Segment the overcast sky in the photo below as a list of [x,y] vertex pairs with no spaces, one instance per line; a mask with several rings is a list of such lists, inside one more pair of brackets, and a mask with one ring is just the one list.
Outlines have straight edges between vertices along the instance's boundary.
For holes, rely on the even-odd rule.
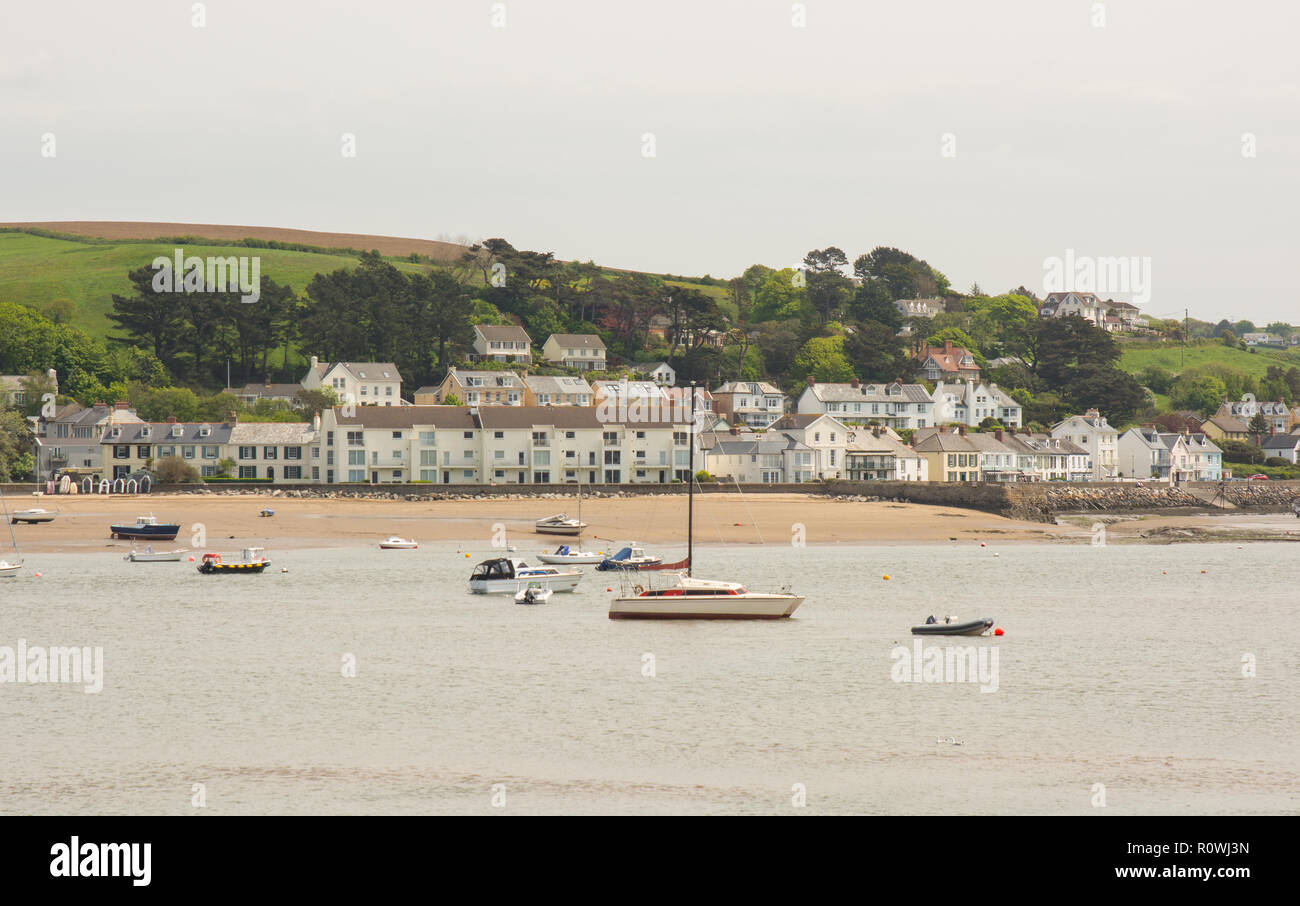
[[[0,220],[142,220],[245,224],[431,238],[503,236],[519,247],[645,271],[734,276],[750,264],[793,265],[810,249],[837,244],[852,258],[880,244],[905,248],[944,272],[958,289],[1043,288],[1045,258],[1067,254],[1151,259],[1150,314],[1300,322],[1294,273],[1300,176],[1299,5],[1288,2],[1189,2],[1185,0],[909,0],[902,2],[806,0],[806,27],[796,27],[800,4],[770,0],[603,2],[572,0],[303,2],[208,0],[202,29],[188,0],[59,3],[10,0],[0,22]],[[342,155],[342,134],[356,135],[356,157]],[[56,157],[40,155],[45,133],[56,136]]]

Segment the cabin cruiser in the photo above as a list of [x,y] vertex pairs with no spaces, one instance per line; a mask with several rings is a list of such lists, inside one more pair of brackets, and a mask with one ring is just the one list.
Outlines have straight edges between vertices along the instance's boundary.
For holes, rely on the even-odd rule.
[[202,561],[198,568],[199,572],[204,574],[227,573],[261,573],[271,564],[270,560],[264,556],[264,548],[258,547],[243,548],[241,561],[225,562],[218,553],[207,553],[203,555]]
[[39,508],[33,508],[25,510],[17,511],[11,515],[11,524],[25,523],[30,524],[51,522],[57,517],[55,513]]
[[599,564],[604,558],[604,554],[579,550],[576,546],[561,545],[552,553],[542,553],[537,556],[542,563],[551,564]]
[[568,535],[575,536],[580,534],[588,526],[580,520],[569,517],[562,513],[538,519],[535,524],[535,532],[543,534]]
[[484,561],[476,566],[469,580],[469,590],[476,594],[489,594],[514,593],[518,590],[520,580],[544,580],[555,592],[571,592],[575,590],[583,574],[579,569],[564,571],[554,566],[531,567],[522,560],[510,558],[495,558]]
[[380,549],[386,549],[407,550],[418,549],[418,543],[412,539],[405,539],[397,536],[393,536],[379,543]]
[[640,584],[624,590],[610,604],[609,619],[646,618],[681,619],[777,619],[789,617],[804,602],[804,597],[784,592],[773,593],[751,592],[739,583],[700,579],[680,573],[674,581],[662,588],[646,587]]
[[635,570],[659,564],[663,561],[661,557],[646,554],[643,548],[634,544],[618,551],[613,557],[602,560],[596,568],[601,571],[606,571],[619,569],[630,570]]
[[111,526],[111,537],[125,539],[174,540],[180,529],[180,524],[160,523],[152,514],[145,516],[138,516],[134,525],[116,524]]

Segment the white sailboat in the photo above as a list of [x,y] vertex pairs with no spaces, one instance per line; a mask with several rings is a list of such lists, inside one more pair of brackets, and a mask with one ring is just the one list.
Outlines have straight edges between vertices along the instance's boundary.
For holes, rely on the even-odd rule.
[[7,503],[1,490],[0,492],[0,505],[3,509],[5,520],[10,526],[11,543],[14,551],[14,561],[4,558],[0,558],[0,577],[14,577],[24,565],[20,555],[12,527],[13,523],[8,519]]
[[[690,429],[691,433],[688,500],[688,551],[684,571],[676,574],[662,587],[656,587],[651,579],[657,566],[649,566],[623,576],[621,593],[610,602],[609,619],[786,619],[804,602],[804,597],[786,592],[751,592],[738,582],[697,579],[692,576],[693,542],[693,513],[695,425],[695,383],[691,383]],[[674,568],[683,564],[670,564]]]

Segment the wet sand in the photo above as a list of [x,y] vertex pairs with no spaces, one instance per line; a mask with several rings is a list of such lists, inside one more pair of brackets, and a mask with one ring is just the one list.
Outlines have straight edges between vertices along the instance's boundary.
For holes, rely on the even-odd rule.
[[[532,548],[565,543],[565,538],[534,533],[534,520],[558,512],[577,513],[577,499],[489,499],[422,501],[351,499],[272,498],[254,495],[162,494],[136,497],[62,496],[57,497],[7,496],[8,511],[36,506],[59,512],[53,523],[12,526],[22,552],[102,551],[106,548],[129,548],[130,542],[109,539],[110,523],[131,522],[144,513],[183,526],[175,546],[230,551],[244,544],[258,544],[271,549],[348,547],[375,543],[393,534],[425,542],[457,541],[476,546],[488,543],[503,525],[507,541]],[[1300,520],[1289,514],[1134,516],[1091,514],[1062,518],[1060,525],[1021,521],[968,509],[902,503],[849,501],[790,494],[754,495],[712,494],[696,496],[695,537],[698,543],[758,544],[789,543],[801,534],[805,543],[919,544],[971,541],[1092,543],[1096,523],[1104,522],[1107,543],[1164,543],[1193,540],[1300,540]],[[589,547],[600,541],[685,545],[686,498],[678,496],[584,499],[582,516],[589,526],[582,537]],[[267,505],[276,512],[271,518],[257,515]],[[201,525],[205,539],[194,540]]]

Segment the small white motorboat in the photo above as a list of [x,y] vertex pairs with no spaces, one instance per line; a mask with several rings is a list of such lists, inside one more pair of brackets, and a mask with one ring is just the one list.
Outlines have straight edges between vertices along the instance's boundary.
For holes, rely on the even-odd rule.
[[397,536],[393,536],[379,543],[380,549],[391,550],[409,550],[418,549],[418,543],[412,539],[405,539]]
[[547,603],[553,595],[553,590],[544,582],[534,580],[527,582],[526,586],[520,588],[516,593],[514,599],[517,604],[533,605]]
[[26,510],[16,511],[11,516],[11,524],[25,523],[30,524],[53,522],[57,514],[40,508],[32,508]]
[[561,545],[552,553],[542,553],[537,557],[542,563],[551,564],[599,564],[604,557],[603,553],[583,551],[569,545]]
[[0,559],[0,577],[10,577],[15,576],[22,567],[22,563],[13,564],[6,560]]
[[588,526],[579,519],[569,517],[562,513],[538,519],[535,524],[535,533],[574,536],[578,535]]
[[129,562],[177,562],[181,560],[183,555],[187,553],[188,549],[177,549],[169,551],[154,551],[150,545],[143,551],[133,550],[123,558]]
[[635,570],[658,565],[663,561],[661,557],[647,554],[641,546],[634,542],[628,546],[621,549],[612,557],[601,560],[597,568],[600,572],[619,569],[626,570]]

